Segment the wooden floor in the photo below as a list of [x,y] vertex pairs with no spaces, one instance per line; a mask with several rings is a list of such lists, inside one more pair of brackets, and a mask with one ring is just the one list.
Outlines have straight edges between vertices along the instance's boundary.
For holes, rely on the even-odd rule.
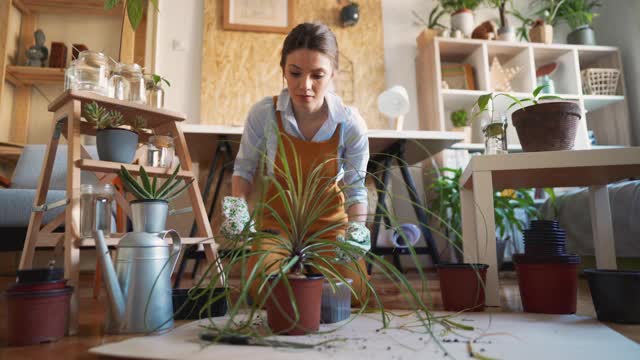
[[[97,300],[92,299],[93,274],[82,274],[81,279],[80,294],[81,308],[84,312],[80,315],[80,324],[79,335],[65,338],[55,343],[24,347],[7,347],[6,342],[7,337],[6,304],[4,296],[0,300],[0,359],[96,359],[97,357],[88,354],[87,349],[105,343],[125,339],[129,336],[103,335],[102,326],[106,298],[104,294]],[[522,311],[517,283],[514,273],[501,273],[501,288],[502,308],[495,308],[488,311],[518,312]],[[400,308],[406,307],[406,304],[396,289],[379,277],[373,276],[373,284],[382,293],[383,301],[387,307]],[[578,294],[577,314],[596,317],[586,281],[581,278]],[[636,342],[640,343],[640,325],[630,325],[606,324]],[[434,274],[429,274],[429,279],[433,279],[428,282],[430,297],[435,310],[441,309],[439,284]],[[15,278],[0,277],[0,289],[5,289]],[[416,287],[418,282],[417,274],[407,274]],[[188,287],[188,281],[184,281],[183,285]],[[186,323],[182,321],[176,325]]]

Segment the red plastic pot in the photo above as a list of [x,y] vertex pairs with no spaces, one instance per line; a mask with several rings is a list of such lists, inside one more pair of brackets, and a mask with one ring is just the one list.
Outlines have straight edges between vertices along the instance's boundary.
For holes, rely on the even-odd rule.
[[532,313],[559,314],[572,314],[576,312],[577,300],[577,285],[578,281],[577,272],[579,256],[550,257],[546,260],[537,260],[520,255],[515,255],[514,259],[518,280],[523,310]]
[[489,266],[485,264],[468,264],[441,264],[437,266],[440,282],[440,287],[444,309],[447,311],[484,311],[485,305],[485,294],[484,289],[486,282],[486,271]]
[[[274,286],[273,283],[274,280],[270,280],[270,285],[273,286],[273,291],[267,300],[266,307],[268,324],[270,328],[274,333],[291,335],[302,335],[314,332],[319,329],[321,314],[321,300],[324,277],[321,275],[313,275],[306,278],[296,279],[287,279],[292,290],[293,298],[290,296],[289,291],[284,279],[280,279]],[[297,321],[292,304],[295,301],[299,317]]]
[[68,286],[62,289],[32,292],[10,291],[4,292],[7,298],[8,330],[8,346],[22,346],[56,341],[64,336],[68,325],[70,298],[73,291],[72,287]]
[[61,280],[56,280],[39,282],[25,283],[15,283],[10,286],[7,291],[12,292],[35,292],[52,290],[59,289],[64,289],[66,285],[67,279],[63,279]]

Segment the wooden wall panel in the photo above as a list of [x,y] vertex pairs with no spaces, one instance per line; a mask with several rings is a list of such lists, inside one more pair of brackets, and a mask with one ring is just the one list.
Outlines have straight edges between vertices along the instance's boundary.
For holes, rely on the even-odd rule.
[[[286,35],[281,34],[233,31],[222,31],[222,0],[205,0],[204,20],[201,98],[201,123],[209,124],[242,126],[252,105],[264,97],[278,94],[283,86],[282,74],[279,65],[279,60],[282,43]],[[336,35],[340,51],[352,62],[354,96],[352,105],[357,107],[370,128],[387,128],[387,122],[377,109],[376,103],[378,94],[384,90],[384,57],[381,0],[359,0],[361,18],[358,24],[349,28],[342,28],[338,22],[340,9],[335,1],[289,0],[294,2],[295,24],[310,21],[320,21],[330,26]]]

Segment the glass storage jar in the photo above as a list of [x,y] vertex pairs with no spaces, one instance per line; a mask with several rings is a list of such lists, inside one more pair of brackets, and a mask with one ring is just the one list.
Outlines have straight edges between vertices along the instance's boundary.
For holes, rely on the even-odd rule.
[[109,97],[120,100],[128,101],[130,92],[130,85],[128,80],[121,74],[121,70],[122,66],[120,63],[116,63],[109,81]]
[[174,140],[171,136],[156,135],[149,138],[147,154],[147,166],[157,167],[172,168],[173,160],[175,155]]
[[112,208],[114,189],[112,185],[108,184],[100,184],[96,185],[90,184],[82,184],[80,191],[80,210],[81,214],[80,223],[80,234],[82,238],[92,238],[94,230],[103,230],[105,237],[110,237],[112,213]]
[[164,102],[165,92],[161,85],[161,82],[156,84],[153,79],[153,76],[149,75],[145,76],[146,89],[146,93],[147,105],[158,108],[164,108]]
[[107,97],[109,88],[109,77],[110,73],[109,58],[103,53],[87,50],[80,53],[73,69],[73,81],[71,85],[71,89],[78,90],[90,91]]
[[146,94],[145,83],[143,74],[141,66],[137,64],[120,64],[119,69],[119,74],[128,82],[129,88],[129,93],[128,100],[132,102],[142,104],[146,104]]
[[505,154],[508,153],[507,146],[507,119],[505,114],[496,114],[493,119],[489,118],[485,121],[482,122],[482,130],[485,141],[485,155]]

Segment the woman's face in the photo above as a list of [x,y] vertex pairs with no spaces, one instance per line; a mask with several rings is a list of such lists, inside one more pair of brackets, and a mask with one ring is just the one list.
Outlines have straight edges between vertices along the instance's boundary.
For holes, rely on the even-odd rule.
[[284,75],[295,110],[310,113],[316,112],[321,109],[324,101],[324,97],[329,87],[334,76],[333,66],[329,57],[322,53],[314,50],[304,49],[298,49],[287,55],[284,71]]

